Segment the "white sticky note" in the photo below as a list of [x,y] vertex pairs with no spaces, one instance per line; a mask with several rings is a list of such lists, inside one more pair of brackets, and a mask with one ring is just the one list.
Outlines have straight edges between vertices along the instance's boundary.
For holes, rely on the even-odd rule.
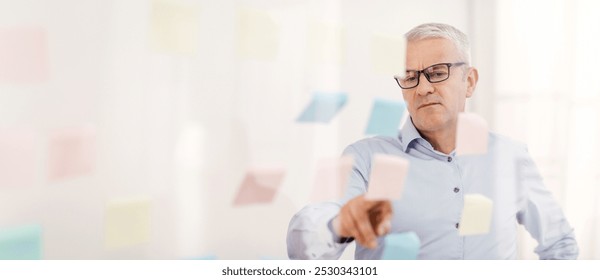
[[376,34],[371,38],[371,61],[374,72],[391,76],[405,73],[406,49],[406,40],[400,36],[391,36]]
[[150,234],[151,201],[148,199],[128,199],[124,200],[113,200],[108,203],[105,221],[105,247],[109,249],[116,249],[140,244],[148,242]]
[[343,55],[344,51],[343,46],[343,35],[342,28],[337,25],[320,22],[312,22],[309,24],[307,45],[309,54],[309,61],[316,63],[333,63],[340,64],[343,60]]
[[151,31],[150,33],[152,45],[156,50],[180,54],[185,54],[192,55],[197,53],[199,42],[199,8],[195,5],[181,1],[152,0],[151,23]]
[[272,202],[283,181],[285,173],[284,168],[278,167],[252,167],[254,168],[249,168],[240,187],[236,197],[233,203],[236,206],[252,204],[264,204]]
[[246,9],[243,9],[238,11],[238,24],[237,35],[238,33],[237,48],[238,54],[245,58],[265,60],[273,60],[276,58],[279,45],[279,35],[280,29],[279,27],[269,13],[263,11]]
[[317,169],[311,196],[311,201],[315,202],[337,200],[341,198],[349,180],[354,161],[352,156],[344,156],[340,158],[330,159],[323,159],[318,162]]
[[459,226],[459,236],[482,234],[488,233],[490,228],[492,216],[492,210],[493,204],[492,200],[480,194],[467,194],[464,198],[464,206]]
[[381,154],[376,154],[373,158],[370,177],[369,176],[368,190],[365,198],[369,200],[397,200],[401,198],[405,180],[408,170],[409,164],[408,160],[400,157]]
[[456,155],[478,155],[487,153],[489,128],[486,120],[474,113],[460,113],[458,116],[456,139]]

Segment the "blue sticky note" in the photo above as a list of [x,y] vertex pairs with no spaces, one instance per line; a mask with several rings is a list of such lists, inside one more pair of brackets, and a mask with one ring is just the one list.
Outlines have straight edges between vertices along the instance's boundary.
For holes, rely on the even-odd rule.
[[398,129],[405,110],[405,102],[382,99],[375,99],[367,128],[365,134],[370,135],[379,135],[395,137],[398,136]]
[[0,260],[37,260],[41,259],[42,245],[42,233],[41,226],[37,225],[27,225],[12,228],[0,229]]
[[346,103],[348,98],[347,94],[343,93],[315,93],[312,100],[297,119],[298,122],[311,122],[328,123],[342,108]]
[[385,239],[384,244],[385,245],[382,257],[382,259],[389,260],[415,260],[419,254],[420,244],[420,240],[416,233],[412,232],[405,232],[401,233],[388,234]]

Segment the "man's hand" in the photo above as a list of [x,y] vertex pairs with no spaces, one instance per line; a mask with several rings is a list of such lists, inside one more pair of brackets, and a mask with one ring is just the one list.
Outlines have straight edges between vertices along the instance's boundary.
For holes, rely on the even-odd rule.
[[374,201],[365,199],[364,194],[349,201],[342,207],[338,216],[333,220],[332,225],[338,236],[345,237],[352,237],[363,246],[372,249],[377,246],[377,236],[381,236],[387,234],[391,229],[392,208],[390,200],[384,200]]

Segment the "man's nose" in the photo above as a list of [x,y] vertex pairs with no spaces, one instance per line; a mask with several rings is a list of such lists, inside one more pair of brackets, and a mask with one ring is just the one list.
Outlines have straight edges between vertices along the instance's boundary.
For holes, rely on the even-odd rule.
[[420,77],[419,78],[419,83],[417,87],[416,88],[416,93],[423,96],[433,92],[434,89],[432,85],[427,79],[424,73],[421,73]]

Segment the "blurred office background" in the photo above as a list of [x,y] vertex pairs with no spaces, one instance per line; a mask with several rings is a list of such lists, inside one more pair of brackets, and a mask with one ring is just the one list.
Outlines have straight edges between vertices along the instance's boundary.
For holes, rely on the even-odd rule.
[[[596,14],[600,6],[595,0],[488,0],[417,1],[395,0],[352,1],[332,0],[240,0],[236,1],[180,0],[88,0],[21,1],[0,0],[0,222],[1,256],[11,258],[10,250],[22,250],[24,255],[48,259],[168,259],[198,258],[249,259],[286,257],[285,233],[291,216],[308,202],[318,159],[338,156],[345,147],[363,136],[374,97],[402,101],[401,91],[393,79],[394,44],[408,29],[425,22],[447,22],[466,32],[472,40],[473,65],[479,69],[480,82],[474,97],[468,101],[468,110],[483,115],[493,130],[526,143],[548,187],[561,204],[576,233],[580,246],[580,259],[600,259],[600,148],[600,80],[594,71],[600,70],[600,21]],[[259,165],[281,166],[287,169],[282,187],[270,204],[233,206],[234,198],[248,168]],[[348,93],[348,103],[330,123],[313,125],[294,122],[315,93]],[[524,230],[519,241],[521,259],[535,259],[535,243]],[[343,258],[351,258],[353,251],[348,249]]]

